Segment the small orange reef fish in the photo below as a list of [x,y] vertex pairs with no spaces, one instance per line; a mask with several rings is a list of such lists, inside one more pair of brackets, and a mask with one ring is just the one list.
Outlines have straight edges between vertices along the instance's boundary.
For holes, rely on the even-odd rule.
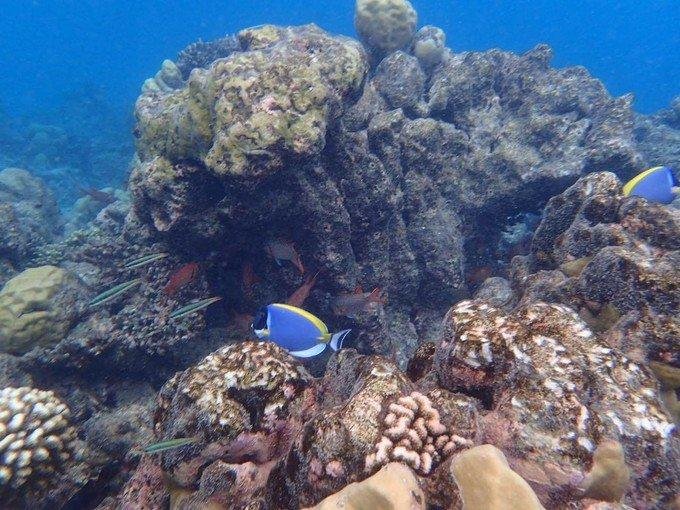
[[289,261],[299,270],[300,274],[304,274],[304,268],[300,256],[296,251],[293,242],[277,239],[279,240],[273,240],[268,242],[265,248],[266,252],[273,258],[274,258],[278,265],[281,265],[281,261],[285,260]]
[[254,285],[260,281],[260,278],[255,274],[252,262],[247,262],[243,264],[242,279],[242,287],[244,295],[248,298],[252,298]]
[[200,268],[199,264],[195,262],[191,262],[182,266],[171,275],[169,280],[163,290],[168,296],[173,296],[182,288],[196,279],[198,275]]
[[363,312],[368,310],[373,304],[384,304],[386,301],[380,288],[375,288],[372,292],[364,293],[361,287],[357,287],[354,293],[350,294],[342,294],[334,298],[330,304],[334,314],[351,318],[355,318]]
[[253,321],[253,316],[249,314],[234,312],[230,321],[229,326],[239,332],[244,333],[251,333],[251,325]]
[[301,308],[309,295],[311,290],[315,284],[317,278],[320,272],[318,272],[312,276],[308,276],[300,287],[286,300],[286,304]]

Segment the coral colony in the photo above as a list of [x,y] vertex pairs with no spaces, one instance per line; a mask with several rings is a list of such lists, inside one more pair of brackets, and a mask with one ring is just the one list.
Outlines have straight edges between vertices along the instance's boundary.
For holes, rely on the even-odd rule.
[[355,22],[360,41],[332,35],[315,25],[250,27],[228,37],[190,45],[145,82],[135,107],[136,159],[125,190],[82,188],[85,194],[63,222],[53,196],[39,178],[13,167],[0,172],[0,447],[0,506],[10,508],[208,508],[221,509],[374,508],[435,509],[672,508],[680,493],[680,403],[680,215],[675,178],[680,102],[653,116],[635,116],[628,97],[614,98],[583,68],[552,68],[550,48],[542,44],[522,55],[499,51],[457,53],[446,47],[444,31],[431,25],[418,28],[417,13],[407,0],[357,0]]

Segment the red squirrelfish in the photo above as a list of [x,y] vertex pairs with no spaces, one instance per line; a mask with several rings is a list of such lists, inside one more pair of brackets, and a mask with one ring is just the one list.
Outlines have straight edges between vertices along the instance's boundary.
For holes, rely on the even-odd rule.
[[373,291],[366,293],[362,291],[361,287],[357,287],[354,293],[350,294],[342,294],[334,298],[331,303],[332,311],[337,315],[353,318],[357,317],[362,312],[367,311],[372,304],[384,304],[386,301],[382,294],[381,288],[375,288]]
[[229,325],[231,327],[237,331],[246,334],[251,332],[251,325],[253,321],[253,316],[249,314],[241,313],[234,312]]
[[281,261],[285,260],[289,261],[299,270],[300,274],[304,274],[304,268],[300,256],[296,251],[293,242],[282,240],[273,240],[268,242],[265,248],[267,253],[276,260],[277,264],[281,265]]
[[317,278],[319,274],[319,271],[313,276],[308,276],[303,283],[286,301],[287,304],[300,308],[302,307],[305,301],[309,295],[311,290],[315,284]]
[[199,264],[195,262],[191,262],[182,266],[171,275],[168,282],[163,290],[168,296],[173,296],[182,288],[196,279],[198,275],[200,268]]
[[248,298],[252,298],[253,294],[253,288],[256,283],[260,281],[260,279],[255,273],[251,262],[247,262],[243,264],[242,279],[242,287],[244,295]]

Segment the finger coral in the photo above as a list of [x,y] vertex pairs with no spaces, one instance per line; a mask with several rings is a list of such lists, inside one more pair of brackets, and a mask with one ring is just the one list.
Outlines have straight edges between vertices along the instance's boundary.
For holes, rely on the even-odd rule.
[[67,465],[75,456],[76,431],[70,424],[70,410],[52,391],[43,391],[27,387],[8,387],[0,390],[0,496],[3,502],[12,500],[28,490],[39,490],[47,488],[57,480],[56,474],[64,470]]
[[418,392],[413,392],[409,395],[401,397],[396,402],[389,405],[384,421],[386,427],[381,438],[375,446],[375,452],[366,456],[365,469],[369,471],[392,460],[404,462],[422,475],[429,474],[433,466],[458,448],[472,446],[472,442],[454,434],[448,434],[445,426],[441,423],[438,410],[433,407],[429,398]]

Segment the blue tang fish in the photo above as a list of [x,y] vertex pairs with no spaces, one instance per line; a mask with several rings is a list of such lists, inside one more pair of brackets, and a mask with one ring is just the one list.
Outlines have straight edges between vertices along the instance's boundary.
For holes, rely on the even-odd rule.
[[279,304],[275,303],[262,308],[255,315],[252,325],[252,329],[258,338],[272,341],[295,356],[305,358],[316,356],[324,351],[328,345],[334,350],[340,349],[345,338],[352,330],[344,330],[334,334],[330,333],[326,325],[318,318],[305,310],[286,304]]
[[674,177],[670,167],[666,166],[657,166],[644,171],[636,176],[625,184],[623,188],[623,192],[625,196],[639,196],[653,202],[668,204],[672,202],[676,196],[677,190],[674,186]]

